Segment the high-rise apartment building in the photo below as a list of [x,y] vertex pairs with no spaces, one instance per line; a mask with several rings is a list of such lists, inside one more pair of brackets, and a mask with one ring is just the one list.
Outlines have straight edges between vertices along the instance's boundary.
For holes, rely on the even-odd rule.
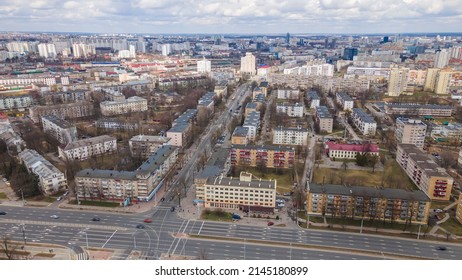
[[396,120],[395,136],[397,143],[412,144],[416,145],[418,148],[423,149],[427,126],[427,125],[420,120],[416,119],[411,119],[400,117],[399,116]]
[[358,53],[358,49],[356,48],[345,48],[343,52],[343,59],[346,60],[353,60],[354,56],[356,56]]
[[441,69],[435,68],[429,68],[428,70],[427,68],[427,73],[424,86],[424,90],[433,92],[435,89],[437,77],[440,70]]
[[205,57],[201,60],[197,61],[197,72],[200,73],[210,73],[211,71],[211,61],[207,60]]
[[39,44],[37,45],[39,53],[40,56],[43,57],[48,58],[52,58],[56,57],[57,54],[56,49],[54,44],[48,44],[42,43],[44,44]]
[[244,73],[252,75],[252,76],[256,74],[256,59],[254,55],[252,53],[248,52],[247,52],[245,57],[242,57],[241,60],[241,69],[240,67],[241,74],[245,74]]
[[436,94],[449,94],[449,89],[451,78],[453,74],[453,73],[452,69],[442,69],[438,74],[436,80],[435,86],[435,90],[434,90]]
[[450,54],[447,49],[442,49],[441,51],[437,52],[435,58],[434,63],[434,67],[437,68],[443,68],[447,66],[449,62],[450,56]]
[[407,83],[408,78],[409,68],[392,68],[390,71],[389,79],[388,84],[388,95],[391,96],[398,96],[402,94],[406,89]]

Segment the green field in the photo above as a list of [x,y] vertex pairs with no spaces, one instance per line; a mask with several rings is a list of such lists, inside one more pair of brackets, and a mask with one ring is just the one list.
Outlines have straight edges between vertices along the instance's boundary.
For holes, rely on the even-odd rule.
[[[116,207],[120,207],[120,203],[116,202],[98,201],[92,201],[80,200],[80,205],[90,206],[107,207],[111,207],[115,208]],[[69,203],[71,204],[77,204],[77,202],[78,201],[74,200]]]
[[345,184],[363,186],[368,186],[372,187],[381,186],[389,188],[398,188],[412,190],[417,190],[417,188],[404,172],[398,165],[396,162],[390,162],[385,165],[385,171],[378,171],[372,172],[372,170],[364,170],[346,169],[318,168],[314,170],[313,182],[317,184],[338,184],[342,185]]

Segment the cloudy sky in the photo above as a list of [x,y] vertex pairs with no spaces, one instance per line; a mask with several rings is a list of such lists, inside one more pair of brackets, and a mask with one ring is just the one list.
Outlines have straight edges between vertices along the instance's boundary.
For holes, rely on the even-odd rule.
[[223,0],[76,0],[72,1],[54,0],[0,0],[0,31],[90,32],[101,33],[204,33],[220,34],[229,33],[393,33],[418,32],[462,32],[462,0]]

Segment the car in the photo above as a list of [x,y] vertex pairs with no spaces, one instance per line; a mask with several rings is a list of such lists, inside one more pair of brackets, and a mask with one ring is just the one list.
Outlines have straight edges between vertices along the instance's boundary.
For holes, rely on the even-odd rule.
[[270,221],[268,221],[267,225],[270,226],[274,225],[274,222]]
[[63,196],[67,196],[69,193],[69,191],[66,191],[63,195]]
[[63,197],[61,196],[57,198],[57,202],[58,201],[62,200]]
[[2,211],[1,210],[0,215],[6,215],[6,212]]
[[5,182],[9,181],[5,178],[1,179]]
[[100,218],[98,217],[94,217],[90,220],[92,221],[96,221],[94,222],[99,221],[100,221]]
[[152,219],[147,218],[142,221],[145,223],[152,223]]
[[145,226],[141,224],[139,224],[135,227],[138,229],[145,229]]
[[442,213],[445,212],[441,209],[435,209],[434,212],[437,213]]
[[444,246],[438,246],[437,248],[436,246],[436,250],[442,251],[446,251],[448,249]]
[[54,219],[58,219],[60,217],[57,215],[51,215],[50,218]]
[[170,210],[172,212],[174,212],[175,211],[175,207],[173,205]]

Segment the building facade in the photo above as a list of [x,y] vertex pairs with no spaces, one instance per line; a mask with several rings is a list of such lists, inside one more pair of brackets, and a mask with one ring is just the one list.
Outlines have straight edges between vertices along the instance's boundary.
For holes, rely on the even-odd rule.
[[128,199],[131,201],[148,201],[155,197],[157,192],[162,185],[162,181],[167,173],[174,165],[178,156],[178,149],[168,145],[161,147],[155,152],[138,168],[134,171],[122,171],[89,169],[85,169],[78,172],[75,177],[76,191],[79,199],[88,200],[106,200],[125,201]]
[[428,221],[430,206],[430,201],[426,195],[421,191],[408,191],[401,189],[379,188],[359,186],[330,185],[324,185],[310,184],[307,199],[307,211],[309,215],[330,217],[333,218],[347,218],[357,220],[368,220],[384,222],[396,222],[401,223],[426,225]]
[[232,209],[244,211],[252,211],[272,213],[276,205],[276,190],[277,184],[276,180],[265,180],[254,178],[252,174],[241,171],[240,178],[214,177],[210,177],[195,181],[197,199],[203,201],[205,208],[211,208]]
[[279,103],[281,104],[277,104],[276,109],[277,113],[282,113],[286,114],[290,117],[303,117],[304,115],[304,105],[300,103],[293,103],[295,104],[287,103]]
[[93,156],[97,156],[103,154],[117,152],[117,143],[116,138],[106,135],[102,135],[96,137],[84,139],[68,143],[65,147],[58,147],[59,157],[63,159],[76,160],[84,160],[89,158]]
[[254,76],[256,73],[256,59],[254,55],[252,53],[248,52],[247,52],[245,56],[241,58],[241,66],[240,68],[241,74],[248,74],[252,76]]
[[422,104],[400,103],[385,103],[385,110],[387,114],[403,115],[414,116],[423,116],[444,117],[450,117],[452,114],[452,106],[448,105],[428,104]]
[[295,149],[291,147],[273,146],[264,145],[260,146],[248,145],[233,145],[231,152],[231,165],[258,166],[264,166],[270,168],[289,168],[293,167],[295,155]]
[[398,144],[396,160],[400,166],[408,176],[417,186],[423,192],[432,200],[441,200],[445,201],[449,200],[454,180],[451,176],[448,175],[444,168],[439,167],[428,155],[414,145],[412,144]]
[[363,135],[369,135],[374,136],[376,132],[377,124],[374,119],[360,108],[353,108],[351,116],[353,123],[360,131]]
[[101,113],[104,116],[109,116],[129,113],[136,112],[142,112],[147,111],[147,100],[143,98],[136,96],[132,96],[134,97],[130,97],[123,101],[105,101],[100,103]]
[[333,118],[326,106],[319,106],[317,107],[316,108],[316,123],[319,127],[320,132],[323,132],[332,133],[333,129]]
[[308,134],[308,130],[304,128],[299,127],[297,128],[292,128],[278,127],[274,129],[273,130],[273,145],[290,145],[303,146],[307,145]]
[[77,140],[77,130],[75,126],[69,122],[58,117],[58,116],[51,115],[49,116],[42,116],[42,123],[44,132],[51,135],[61,143],[65,145],[69,143]]
[[21,162],[25,165],[28,171],[38,176],[40,189],[45,195],[51,195],[64,190],[67,188],[67,181],[65,175],[57,168],[44,158],[37,152],[34,150],[26,149],[19,154],[19,158]]
[[343,92],[340,92],[336,94],[336,101],[341,105],[341,109],[344,111],[350,110],[351,111],[353,109],[354,103],[353,99],[347,94]]
[[40,122],[42,116],[47,115],[53,115],[58,116],[63,119],[68,119],[88,117],[94,115],[94,111],[93,104],[89,102],[78,102],[74,103],[46,106],[34,106],[29,108],[29,115],[32,120],[36,123]]
[[158,136],[144,135],[136,135],[129,140],[129,146],[131,155],[135,157],[147,158],[153,153],[158,150],[161,146],[165,145],[171,140],[167,137]]
[[399,116],[396,120],[395,136],[397,143],[412,144],[416,145],[418,148],[423,149],[424,145],[425,137],[426,135],[427,125],[421,121],[417,119],[411,119],[400,117]]
[[247,127],[237,126],[234,130],[231,139],[231,143],[234,145],[247,145],[249,142],[249,130]]
[[285,89],[277,89],[277,99],[283,99],[298,100],[300,97],[300,90],[296,89],[293,89],[287,88]]
[[397,96],[401,95],[405,90],[406,92],[407,82],[409,73],[409,69],[407,68],[391,68],[390,73],[388,81],[388,90],[387,94],[390,96]]
[[364,144],[360,145],[354,144],[339,144],[332,142],[327,142],[325,145],[325,149],[326,153],[332,160],[343,159],[356,159],[358,154],[368,154],[374,156],[379,157],[379,147],[375,144]]

